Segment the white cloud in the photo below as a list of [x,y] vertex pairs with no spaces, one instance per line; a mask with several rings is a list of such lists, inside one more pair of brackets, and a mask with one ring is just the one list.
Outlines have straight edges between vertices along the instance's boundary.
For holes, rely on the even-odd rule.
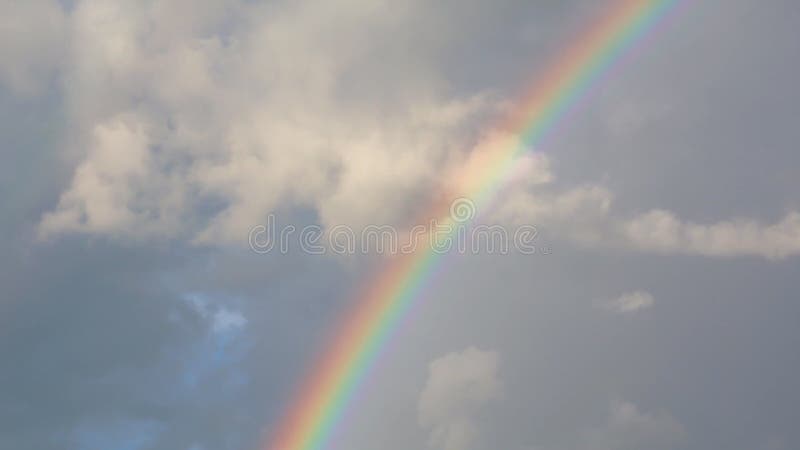
[[[306,207],[317,212],[323,224],[393,223],[406,217],[429,191],[439,189],[442,168],[459,160],[470,134],[465,125],[493,105],[485,95],[450,98],[439,94],[446,86],[423,47],[411,56],[405,51],[387,52],[387,45],[419,39],[407,26],[429,6],[423,1],[398,10],[388,1],[366,2],[339,0],[322,5],[309,1],[295,2],[276,9],[247,2],[226,1],[215,6],[177,1],[151,5],[110,0],[80,1],[71,17],[71,45],[64,78],[76,148],[81,162],[54,211],[45,215],[39,229],[44,236],[75,232],[141,237],[175,237],[208,244],[246,243],[248,229],[262,222],[268,213],[284,205]],[[348,84],[377,84],[380,91],[393,93],[392,101],[360,100],[362,89],[349,96]],[[384,73],[392,65],[399,69]]]
[[212,332],[218,334],[222,334],[240,329],[246,326],[248,321],[240,312],[220,305],[216,305],[205,296],[196,294],[189,294],[183,298],[197,314],[209,323]]
[[623,401],[614,401],[611,405],[607,422],[602,426],[591,428],[582,432],[580,448],[595,450],[636,450],[644,448],[653,450],[674,448],[686,438],[685,428],[670,415],[666,413],[660,413],[654,414],[641,412],[636,405]]
[[606,188],[594,185],[583,185],[560,191],[545,190],[512,191],[505,194],[505,198],[494,210],[493,217],[501,223],[514,225],[529,224],[546,228],[548,232],[587,245],[600,245],[608,238],[606,226],[612,195]]
[[665,253],[680,253],[719,257],[747,255],[764,257],[770,259],[780,259],[800,253],[800,213],[792,212],[779,222],[772,224],[764,224],[752,219],[738,219],[719,222],[707,225],[681,221],[671,212],[660,210],[654,210],[623,223],[621,227],[623,236],[636,248]]
[[614,312],[622,314],[629,314],[644,309],[652,307],[655,303],[654,297],[648,292],[639,290],[637,291],[626,293],[615,299],[599,302],[599,306]]
[[429,444],[433,448],[440,448],[446,450],[462,450],[470,448],[476,443],[479,433],[476,416],[488,403],[499,398],[502,392],[502,384],[499,378],[499,355],[492,351],[484,351],[471,347],[459,352],[451,353],[434,360],[429,367],[429,376],[418,403],[418,417],[420,425],[430,430]]
[[[519,145],[518,138],[507,130],[488,130],[476,141],[479,120],[508,105],[485,94],[451,96],[434,49],[466,30],[444,27],[436,39],[417,46],[421,38],[410,25],[419,17],[439,18],[428,2],[415,2],[399,10],[389,1],[334,0],[322,6],[308,0],[274,8],[242,1],[133,3],[114,0],[84,0],[68,16],[54,3],[36,1],[15,13],[14,25],[41,16],[54,23],[50,34],[30,37],[26,48],[3,39],[0,50],[6,54],[0,75],[5,82],[20,86],[58,67],[67,102],[68,129],[66,153],[77,157],[76,170],[54,209],[43,216],[38,231],[45,237],[72,232],[101,234],[127,238],[176,238],[201,244],[246,244],[248,231],[281,206],[306,208],[316,213],[322,225],[402,224],[440,192],[473,193],[476,178],[497,151]],[[612,193],[602,185],[588,184],[555,189],[549,159],[528,154],[517,160],[498,202],[485,212],[505,224],[529,223],[547,228],[548,233],[591,246],[616,246],[643,251],[725,257],[748,255],[779,259],[800,253],[800,213],[792,212],[775,225],[744,218],[702,225],[681,220],[673,212],[654,210],[628,219],[611,216]]]
[[247,320],[240,312],[227,309],[223,307],[216,311],[213,316],[212,324],[212,328],[215,333],[224,333],[242,328],[247,324]]
[[111,118],[95,126],[92,133],[90,149],[86,159],[76,169],[70,188],[63,193],[55,211],[44,215],[40,225],[40,231],[44,236],[61,231],[90,231],[113,234],[128,226],[138,235],[147,235],[175,230],[184,190],[182,184],[163,178],[150,176],[159,163],[153,147],[151,126],[140,116],[128,115]]
[[551,234],[586,246],[627,248],[647,252],[696,255],[711,257],[753,256],[777,260],[800,254],[800,213],[792,211],[777,223],[766,224],[754,219],[742,218],[703,224],[680,220],[674,213],[663,210],[653,210],[627,218],[615,217],[612,213],[613,194],[601,185],[585,185],[555,191],[548,185],[553,176],[529,175],[534,179],[542,179],[538,184],[512,183],[508,184],[498,202],[493,208],[493,218],[507,224],[526,223],[544,227]]

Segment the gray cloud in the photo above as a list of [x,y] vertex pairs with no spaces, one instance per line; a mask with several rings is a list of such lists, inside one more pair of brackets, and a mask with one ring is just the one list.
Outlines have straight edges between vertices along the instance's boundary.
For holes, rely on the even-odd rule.
[[[576,31],[605,6],[593,1],[411,2],[219,2],[85,0],[0,2],[0,232],[0,321],[0,437],[2,448],[250,449],[271,432],[311,356],[324,346],[331,326],[382,261],[370,258],[334,259],[299,255],[253,255],[240,250],[249,229],[271,211],[296,224],[404,223],[436,187],[459,186],[459,175],[481,164],[481,153],[515,138],[486,128]],[[338,432],[335,448],[403,450],[463,437],[476,449],[795,448],[798,373],[796,303],[798,180],[797,4],[780,0],[758,4],[737,0],[691,2],[678,19],[600,87],[547,146],[522,159],[502,196],[484,216],[508,223],[534,223],[552,255],[449,255],[388,347]],[[630,319],[595,308],[592,299],[616,297],[643,285],[659,305]],[[619,310],[649,303],[635,291],[616,304]],[[468,351],[441,357],[472,344],[495,352]]]

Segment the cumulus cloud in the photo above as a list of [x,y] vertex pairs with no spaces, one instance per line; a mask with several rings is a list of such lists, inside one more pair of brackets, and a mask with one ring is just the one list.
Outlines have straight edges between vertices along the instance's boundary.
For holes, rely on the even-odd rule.
[[241,312],[213,302],[208,297],[197,294],[191,294],[184,297],[184,299],[192,308],[197,314],[209,323],[211,331],[217,334],[224,334],[230,331],[236,331],[246,326],[247,320]]
[[137,233],[149,234],[174,228],[183,190],[180,185],[166,185],[161,181],[150,176],[156,164],[148,125],[136,116],[112,118],[96,125],[92,132],[90,148],[86,159],[76,169],[70,188],[62,194],[56,211],[44,215],[39,230],[45,235],[59,231],[94,231],[100,233],[114,233],[128,226]]
[[[184,242],[215,245],[245,244],[248,230],[276,209],[327,225],[402,222],[438,192],[469,192],[494,153],[520,145],[512,130],[481,130],[486,117],[506,104],[480,92],[487,86],[515,89],[547,62],[604,5],[589,1],[549,1],[227,0],[0,0],[0,125],[5,159],[0,175],[0,226],[6,231],[2,264],[4,333],[0,348],[6,362],[0,396],[0,448],[112,448],[124,443],[158,449],[257,448],[259,435],[274,426],[309,353],[370,267],[345,270],[328,261],[259,257],[218,249],[189,249]],[[774,220],[745,211],[777,211],[796,200],[796,38],[796,6],[757,8],[742,0],[720,9],[695,2],[676,33],[663,31],[625,68],[610,78],[559,138],[516,159],[494,202],[479,206],[479,218],[513,225],[534,224],[563,249],[551,258],[473,258],[453,266],[447,281],[430,287],[434,298],[400,341],[391,369],[377,375],[375,388],[352,408],[353,423],[341,430],[343,448],[407,449],[424,447],[517,449],[520,443],[541,443],[541,449],[602,450],[681,448],[682,426],[672,415],[625,401],[596,405],[611,390],[665,404],[694,421],[691,448],[794,448],[799,437],[787,419],[797,402],[791,381],[797,376],[792,267],[761,264],[725,264],[726,281],[675,268],[673,260],[652,255],[752,256],[779,259],[798,254],[796,212]],[[676,318],[692,314],[693,326],[669,326],[619,345],[619,335],[561,300],[630,284],[641,263],[681,297],[726,298],[723,325],[719,301],[676,305]],[[469,349],[435,359],[423,392],[405,370],[429,361],[429,347],[464,341],[493,341],[515,367],[499,369],[498,352]],[[636,375],[668,372],[676,364],[685,369],[665,385],[644,394]],[[609,303],[611,310],[636,314],[648,305],[645,293],[631,292]],[[608,262],[606,251],[585,252],[586,247],[648,253],[651,257],[621,258],[599,278],[593,268]],[[238,301],[183,302],[175,292],[215,292]],[[646,177],[650,188],[626,193],[621,213],[610,186],[638,186]],[[61,240],[53,245],[28,246],[33,221],[43,237]],[[771,349],[752,358],[726,357],[735,349]],[[633,101],[614,110],[603,104],[620,100],[618,90]],[[702,223],[692,214],[716,196]],[[669,109],[660,108],[647,98],[670,98]],[[679,171],[681,189],[664,189]],[[697,352],[680,351],[689,341],[702,344]],[[520,27],[536,32],[520,45]],[[692,261],[702,272],[716,261]],[[654,205],[670,205],[671,211],[651,210]],[[754,315],[753,292],[761,299]]]
[[[133,238],[174,238],[202,244],[245,244],[249,230],[283,206],[311,210],[323,225],[401,224],[441,193],[472,193],[476,179],[499,150],[521,145],[510,130],[487,130],[477,137],[480,121],[510,105],[484,93],[451,96],[433,51],[438,41],[430,41],[412,56],[397,45],[414,46],[419,38],[408,25],[433,10],[426,2],[414,2],[399,11],[388,1],[335,0],[322,7],[306,0],[275,9],[249,2],[231,1],[196,5],[181,1],[147,4],[102,0],[84,0],[67,15],[55,2],[27,2],[15,15],[12,25],[42,20],[54,22],[47,32],[20,39],[3,39],[0,78],[21,89],[58,67],[67,103],[66,112],[72,135],[65,137],[65,154],[75,155],[77,168],[54,208],[43,215],[38,228],[42,237],[78,232]],[[487,213],[504,223],[536,225],[583,245],[614,245],[643,251],[725,257],[748,255],[779,259],[800,253],[800,213],[793,212],[773,225],[746,218],[702,225],[682,220],[670,211],[654,210],[626,219],[611,215],[612,192],[600,184],[554,188],[550,160],[531,151],[516,161],[498,200]],[[445,43],[460,31],[444,27],[436,38]],[[335,11],[337,21],[325,19]]]
[[[528,179],[542,180],[536,184],[513,182],[507,183],[502,197],[493,208],[493,217],[502,223],[513,224],[527,223],[545,227],[552,234],[585,246],[625,248],[645,252],[697,255],[711,257],[753,256],[777,260],[800,254],[800,213],[792,211],[779,221],[771,224],[748,218],[725,220],[709,224],[701,224],[680,219],[674,212],[656,209],[627,218],[614,215],[611,208],[615,195],[603,185],[591,184],[557,190],[550,187],[550,183],[555,177],[548,172],[546,177],[528,168]],[[523,167],[530,166],[522,159]]]
[[628,314],[652,307],[656,303],[653,295],[645,291],[638,290],[632,292],[626,293],[615,299],[598,302],[598,306],[620,314]]
[[[64,67],[69,116],[73,126],[77,169],[54,210],[44,215],[39,228],[44,237],[71,232],[150,238],[175,237],[204,244],[245,243],[248,230],[281,205],[314,210],[322,224],[394,223],[413,212],[417,200],[441,188],[440,170],[458,158],[470,136],[466,125],[495,104],[487,95],[452,97],[440,95],[446,85],[425,52],[416,52],[412,62],[404,51],[388,51],[403,34],[411,47],[416,38],[407,25],[427,7],[423,1],[398,10],[389,2],[333,1],[323,6],[303,0],[277,8],[235,1],[199,6],[179,1],[150,5],[104,0],[88,0],[78,3],[71,17],[70,57]],[[378,92],[394,92],[390,101],[360,98],[351,85],[377,85]],[[403,68],[402,75],[382,73],[387,64]]]
[[471,347],[462,351],[448,354],[430,362],[428,379],[419,399],[418,408],[419,424],[430,431],[429,445],[433,448],[440,448],[446,450],[462,450],[472,448],[479,436],[479,428],[475,417],[486,405],[500,396],[502,392],[502,383],[499,377],[499,355],[493,351],[486,351]]
[[606,224],[609,220],[609,211],[612,195],[605,187],[594,185],[583,185],[559,191],[543,189],[526,191],[510,191],[505,198],[494,210],[493,216],[501,223],[517,225],[526,223],[544,227],[555,235],[567,238],[581,244],[596,245],[603,243],[608,237]]
[[681,221],[673,213],[662,210],[654,210],[623,223],[621,227],[623,236],[635,247],[640,249],[665,253],[681,253],[720,257],[745,255],[758,256],[770,259],[780,259],[800,253],[800,213],[792,212],[775,224],[764,224],[752,219],[737,219],[708,224],[700,224]]
[[604,425],[587,429],[582,432],[580,448],[596,450],[633,450],[645,448],[650,449],[669,449],[674,448],[686,438],[686,432],[683,426],[667,413],[651,413],[641,412],[634,403],[618,400],[611,403],[608,419]]

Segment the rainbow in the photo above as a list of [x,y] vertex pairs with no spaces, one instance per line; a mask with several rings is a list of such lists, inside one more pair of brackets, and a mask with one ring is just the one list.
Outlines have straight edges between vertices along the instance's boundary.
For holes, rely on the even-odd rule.
[[[395,257],[360,294],[353,307],[335,330],[330,344],[312,366],[312,370],[299,386],[298,394],[289,405],[266,445],[268,450],[315,450],[329,448],[334,433],[388,340],[418,298],[442,259],[442,253],[427,249]],[[547,137],[614,67],[672,10],[679,0],[614,0],[606,12],[558,56],[519,104],[518,110],[496,128],[510,130],[520,138],[512,145],[497,148],[485,155],[477,166],[460,175],[459,196],[469,198],[479,205],[489,203],[514,166],[514,162],[531,148],[541,146]],[[454,223],[449,207],[437,201],[423,217],[440,219],[440,224]]]

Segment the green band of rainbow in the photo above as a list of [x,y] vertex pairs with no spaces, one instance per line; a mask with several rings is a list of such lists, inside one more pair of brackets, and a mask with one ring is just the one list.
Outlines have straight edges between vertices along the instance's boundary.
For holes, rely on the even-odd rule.
[[[271,450],[315,450],[330,447],[332,435],[387,341],[411,308],[442,258],[441,253],[430,248],[416,253],[397,257],[362,292],[353,309],[338,328],[331,345],[323,353],[299,388],[298,395],[289,406],[266,447]],[[534,147],[538,147],[568,114],[620,60],[622,56],[643,39],[679,0],[618,0],[613,2],[607,13],[576,40],[552,63],[527,96],[519,103],[522,107],[506,122],[497,127],[514,131],[520,137],[516,144],[493,152],[478,172],[470,173],[458,197],[469,197],[478,205],[486,205],[512,168],[517,157]],[[448,209],[437,203],[424,216],[428,218],[440,218],[443,225],[452,224]]]

